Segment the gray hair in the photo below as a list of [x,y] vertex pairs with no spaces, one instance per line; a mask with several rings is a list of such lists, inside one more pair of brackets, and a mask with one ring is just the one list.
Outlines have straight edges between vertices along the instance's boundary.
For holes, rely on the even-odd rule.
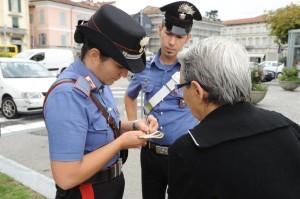
[[182,78],[186,82],[194,80],[198,82],[208,93],[207,102],[213,103],[221,105],[228,104],[234,104],[238,102],[242,102],[249,101],[250,97],[251,83],[250,70],[248,64],[248,59],[246,50],[239,44],[232,40],[220,37],[209,37],[195,44],[185,53],[179,58],[182,66],[181,72]]

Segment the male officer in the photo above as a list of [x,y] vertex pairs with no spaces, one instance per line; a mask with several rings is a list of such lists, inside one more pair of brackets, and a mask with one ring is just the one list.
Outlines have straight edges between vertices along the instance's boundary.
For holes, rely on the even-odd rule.
[[141,151],[142,185],[143,199],[161,199],[165,198],[168,176],[168,147],[178,138],[187,132],[187,130],[195,126],[198,122],[192,115],[189,109],[184,103],[181,90],[175,88],[175,84],[179,84],[179,77],[180,65],[177,59],[177,54],[189,40],[191,36],[190,32],[193,24],[193,19],[198,20],[202,19],[201,15],[197,8],[191,3],[184,1],[179,1],[164,6],[159,9],[165,13],[165,18],[159,28],[159,34],[161,42],[161,47],[159,51],[151,61],[146,66],[144,71],[133,76],[127,91],[125,98],[125,102],[128,120],[135,120],[137,117],[137,104],[136,99],[140,91],[144,92],[145,96],[144,109],[146,116],[151,113],[157,118],[159,125],[159,130],[165,134],[164,138],[160,140],[156,139],[151,139]]
[[[119,151],[129,148],[138,147],[145,144],[145,140],[139,137],[145,134],[141,131],[132,131],[134,127],[144,131],[148,131],[147,125],[141,121],[119,123],[119,113],[115,104],[109,85],[123,76],[127,76],[128,70],[135,73],[143,70],[145,63],[144,47],[147,41],[144,29],[127,14],[112,5],[103,5],[88,21],[84,21],[77,26],[74,37],[77,43],[84,43],[81,52],[81,57],[72,64],[59,76],[59,80],[51,87],[45,100],[44,113],[46,125],[48,131],[51,166],[54,180],[57,185],[57,192],[56,199],[101,199],[121,199],[124,191],[124,178],[121,170],[122,164]],[[157,127],[157,122],[152,116],[150,127],[154,131]]]

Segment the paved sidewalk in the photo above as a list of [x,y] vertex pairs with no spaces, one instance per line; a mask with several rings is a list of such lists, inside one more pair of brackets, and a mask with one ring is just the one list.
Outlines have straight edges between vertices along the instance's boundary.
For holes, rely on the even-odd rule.
[[[13,127],[14,126],[9,127],[10,133],[5,133],[6,129],[3,129],[3,133],[0,139],[0,171],[8,174],[38,192],[49,198],[54,198],[54,188],[49,163],[48,147],[47,134],[45,130],[41,130],[42,124],[36,124],[37,128],[34,130],[30,130],[26,129],[22,131]],[[269,89],[265,98],[256,106],[263,108],[276,111],[281,113],[300,124],[300,87],[293,92],[284,91],[278,86],[276,82],[268,83]],[[138,199],[142,198],[141,195],[139,155],[139,149],[134,149],[129,151],[129,158],[124,168],[124,172],[126,180],[124,199]]]
[[277,82],[271,82],[266,84],[269,85],[269,88],[265,98],[259,103],[256,105],[261,108],[262,108],[279,112],[299,124],[300,124],[300,87],[299,87],[294,91],[285,91],[279,86]]

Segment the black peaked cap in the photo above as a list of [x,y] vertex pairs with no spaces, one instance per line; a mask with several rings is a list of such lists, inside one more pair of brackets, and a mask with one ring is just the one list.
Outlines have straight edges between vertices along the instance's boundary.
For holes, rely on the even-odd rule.
[[112,58],[121,65],[125,67],[129,70],[134,73],[141,72],[145,67],[146,58],[145,53],[144,47],[148,42],[145,31],[133,18],[126,13],[119,9],[111,5],[106,4],[102,6],[96,12],[88,21],[84,21],[80,20],[75,32],[74,38],[77,43],[83,43],[88,42],[92,43],[103,52],[103,53]]
[[202,20],[202,18],[201,14],[197,8],[196,6],[189,2],[185,1],[178,1],[166,5],[160,8],[161,12],[165,12],[165,25],[168,31],[169,31],[177,35],[185,35],[189,33],[190,33],[193,24],[193,20],[197,20],[198,21]]

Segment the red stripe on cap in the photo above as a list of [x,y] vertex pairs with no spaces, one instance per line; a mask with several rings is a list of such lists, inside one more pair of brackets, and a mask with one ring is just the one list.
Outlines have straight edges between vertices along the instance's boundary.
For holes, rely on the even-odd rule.
[[128,52],[128,51],[138,53],[140,52],[137,50],[129,49],[116,42],[113,42],[116,46]]
[[93,189],[92,184],[88,183],[90,184],[86,184],[80,185],[79,189],[80,189],[82,199],[94,199],[94,193]]

